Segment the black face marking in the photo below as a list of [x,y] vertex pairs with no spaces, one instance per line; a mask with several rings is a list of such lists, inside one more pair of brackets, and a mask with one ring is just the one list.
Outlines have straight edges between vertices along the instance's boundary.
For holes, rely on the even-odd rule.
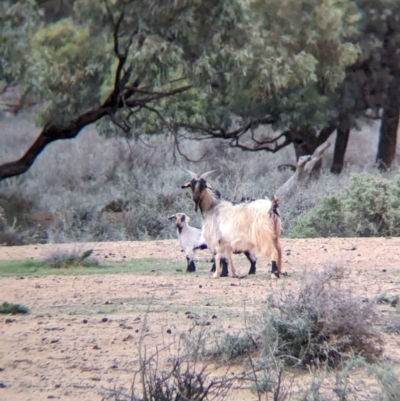
[[181,217],[181,222],[185,222],[185,217],[187,216],[183,215]]

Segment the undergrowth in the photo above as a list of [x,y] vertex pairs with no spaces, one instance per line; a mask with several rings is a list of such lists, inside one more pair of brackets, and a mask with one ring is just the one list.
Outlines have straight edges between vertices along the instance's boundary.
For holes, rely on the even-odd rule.
[[[221,192],[224,198],[234,201],[240,200],[243,196],[257,198],[270,197],[293,173],[287,169],[279,169],[281,165],[296,163],[294,151],[290,146],[274,154],[262,152],[252,153],[227,148],[227,143],[219,140],[182,143],[182,150],[194,160],[203,158],[201,162],[192,163],[177,155],[173,156],[173,139],[167,135],[148,137],[128,141],[123,138],[106,138],[99,136],[93,127],[87,127],[74,141],[59,141],[46,149],[26,174],[0,182],[0,205],[5,211],[6,230],[0,230],[0,244],[13,245],[40,242],[79,242],[176,238],[176,230],[167,217],[178,212],[183,212],[190,216],[194,226],[201,226],[201,215],[194,212],[194,206],[189,194],[179,187],[189,178],[178,166],[184,167],[196,172],[202,172],[213,169],[218,171],[209,179],[213,187]],[[327,150],[323,168],[318,177],[287,199],[280,202],[284,236],[324,235],[335,235],[342,232],[342,221],[336,214],[344,212],[341,201],[339,207],[334,201],[324,201],[323,208],[329,224],[323,225],[323,218],[309,224],[302,223],[301,216],[320,204],[321,200],[349,184],[349,172],[368,172],[379,179],[378,172],[371,160],[371,153],[375,153],[376,128],[364,127],[362,132],[352,131],[348,151],[346,155],[347,165],[340,177],[329,173],[333,147]],[[13,134],[0,136],[0,158],[5,161],[17,158],[23,153],[37,134],[37,130],[30,121],[30,117],[22,114],[15,118],[0,119],[0,130]],[[353,235],[363,235],[365,230],[358,229]],[[390,172],[384,176],[389,179],[394,174]],[[345,229],[352,227],[344,220]],[[354,212],[353,221],[357,221],[358,216]],[[388,231],[383,226],[378,232]],[[293,226],[296,217],[301,219]]]
[[303,215],[297,218],[293,225],[290,236],[299,238],[322,237],[363,237],[386,236],[400,236],[400,172],[391,180],[364,173],[361,174],[353,174],[350,179],[350,186],[345,189],[323,198],[320,203]]
[[99,261],[91,256],[93,252],[92,249],[84,251],[79,250],[75,249],[69,250],[65,250],[55,249],[45,258],[44,262],[44,266],[47,267],[59,269],[67,268],[86,267],[94,267],[99,266]]
[[29,312],[29,308],[24,305],[12,303],[4,302],[0,305],[0,314],[9,314],[13,315],[18,314],[28,314]]

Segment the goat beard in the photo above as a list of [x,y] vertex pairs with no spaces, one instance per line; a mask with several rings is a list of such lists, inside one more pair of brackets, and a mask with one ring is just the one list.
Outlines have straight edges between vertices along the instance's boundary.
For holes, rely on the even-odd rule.
[[196,201],[195,204],[195,212],[199,211],[198,210],[199,205],[200,201]]

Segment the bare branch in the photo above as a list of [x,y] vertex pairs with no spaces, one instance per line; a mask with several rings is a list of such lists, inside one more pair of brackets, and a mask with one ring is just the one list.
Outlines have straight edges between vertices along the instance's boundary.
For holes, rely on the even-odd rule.
[[[146,104],[151,102],[155,100],[157,100],[180,93],[184,92],[192,88],[192,85],[188,85],[181,87],[169,90],[170,91],[161,92],[157,92],[151,96],[144,98],[134,99],[130,100],[126,100],[126,105],[129,107],[145,106]],[[137,90],[133,88],[132,87],[132,91],[134,92]]]
[[184,157],[186,161],[191,162],[199,162],[203,160],[206,155],[206,152],[200,159],[196,160],[190,159],[187,155],[182,152],[179,145],[179,141],[177,132],[174,129],[164,117],[158,110],[150,106],[146,105],[143,106],[143,107],[154,113],[159,117],[170,132],[172,135],[174,139],[174,152],[173,156],[175,161],[176,161],[175,149],[177,150],[180,156]]
[[100,106],[99,108],[93,109],[68,122],[60,124],[46,124],[42,131],[23,156],[18,160],[0,165],[0,181],[4,179],[25,173],[32,165],[37,157],[43,150],[50,143],[60,139],[71,139],[77,136],[84,127],[98,120],[108,114],[109,109]]

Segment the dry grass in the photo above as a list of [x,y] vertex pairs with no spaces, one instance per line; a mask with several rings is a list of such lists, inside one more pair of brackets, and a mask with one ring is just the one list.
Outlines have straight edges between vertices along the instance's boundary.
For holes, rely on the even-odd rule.
[[[170,137],[150,137],[128,142],[122,138],[107,139],[98,135],[92,125],[83,130],[77,138],[71,141],[58,141],[45,150],[28,173],[0,183],[0,206],[8,207],[7,215],[9,222],[16,216],[19,230],[36,229],[24,239],[25,242],[41,240],[55,242],[175,238],[174,227],[166,220],[168,215],[181,211],[191,216],[194,225],[200,225],[200,218],[194,212],[192,203],[180,186],[187,177],[177,166],[181,165],[196,171],[204,171],[214,167],[220,174],[213,177],[212,183],[227,199],[238,200],[243,196],[258,197],[271,196],[291,175],[290,170],[278,171],[277,165],[295,163],[294,150],[289,147],[276,154],[243,152],[235,149],[227,149],[225,143],[217,141],[187,142],[181,146],[193,160],[206,154],[204,161],[196,164],[173,158],[172,143]],[[366,171],[377,174],[373,164],[376,146],[378,125],[374,124],[352,133],[347,156],[347,166],[343,174],[337,178],[324,169],[318,180],[311,182],[307,189],[300,191],[281,207],[284,224],[284,235],[289,234],[292,220],[315,205],[325,196],[348,184],[350,172]],[[5,162],[15,159],[23,153],[39,131],[33,124],[29,115],[0,119],[0,130],[7,134],[0,136],[0,161]],[[47,225],[40,221],[31,219],[32,213],[38,211],[49,212],[54,215],[52,224]],[[333,145],[327,152],[324,164],[328,169],[332,158]],[[110,211],[110,206],[118,203],[123,206],[117,211]]]

